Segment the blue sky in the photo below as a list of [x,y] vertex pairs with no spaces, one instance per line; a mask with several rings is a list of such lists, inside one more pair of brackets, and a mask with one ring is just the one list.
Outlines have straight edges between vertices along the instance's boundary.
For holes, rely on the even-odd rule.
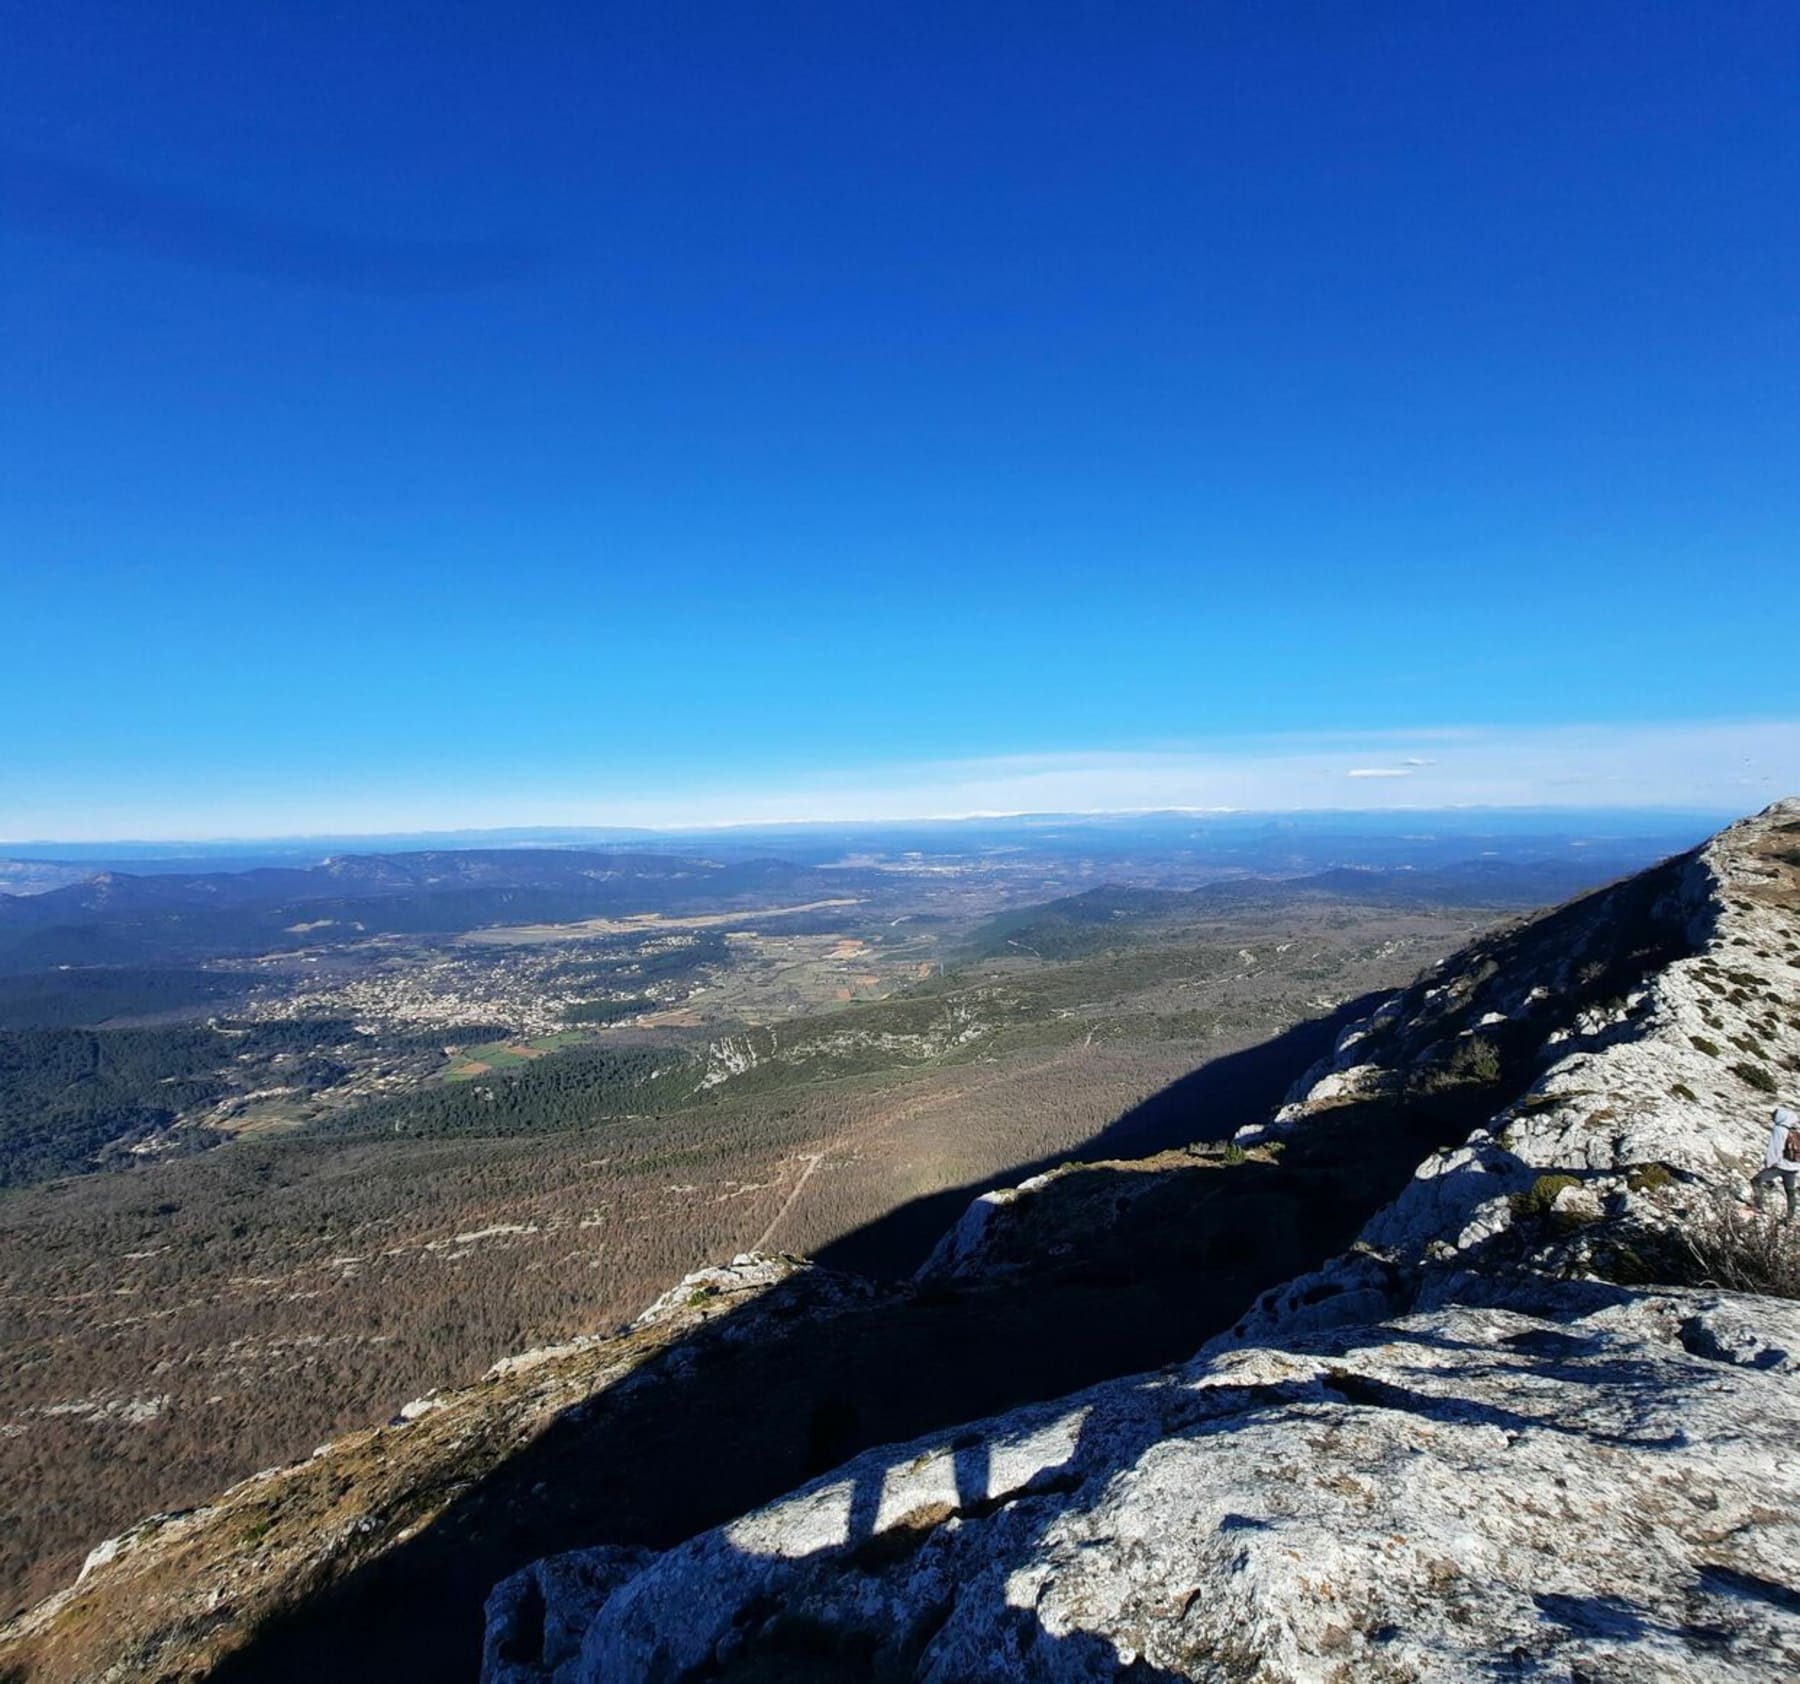
[[901,815],[1009,805],[1328,805],[1483,800],[1751,805],[1800,785],[1800,220],[1800,13],[1790,5],[515,5],[68,4],[0,4],[0,608],[0,837],[236,834],[477,824]]

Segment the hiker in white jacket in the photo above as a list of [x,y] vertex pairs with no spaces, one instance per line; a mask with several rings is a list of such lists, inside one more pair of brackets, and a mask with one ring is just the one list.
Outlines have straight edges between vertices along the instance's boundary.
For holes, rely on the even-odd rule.
[[1786,1221],[1791,1223],[1796,1216],[1796,1183],[1800,1176],[1800,1119],[1788,1107],[1777,1105],[1772,1114],[1772,1125],[1766,1152],[1766,1166],[1753,1178],[1752,1185],[1755,1207],[1759,1212],[1763,1209],[1767,1187],[1778,1178],[1783,1182],[1786,1205]]

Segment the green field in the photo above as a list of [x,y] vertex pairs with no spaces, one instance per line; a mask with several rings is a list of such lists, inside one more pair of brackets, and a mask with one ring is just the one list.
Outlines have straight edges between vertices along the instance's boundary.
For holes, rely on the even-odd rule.
[[462,1081],[496,1070],[526,1064],[543,1055],[583,1044],[589,1037],[577,1031],[564,1031],[527,1040],[497,1041],[461,1049],[443,1073],[446,1080]]

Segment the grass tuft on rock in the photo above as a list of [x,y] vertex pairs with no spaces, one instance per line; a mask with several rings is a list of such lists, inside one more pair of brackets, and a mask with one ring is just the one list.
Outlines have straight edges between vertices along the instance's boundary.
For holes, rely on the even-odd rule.
[[1666,1165],[1655,1162],[1634,1165],[1627,1174],[1627,1186],[1632,1193],[1658,1192],[1667,1189],[1675,1182],[1676,1176]]
[[1737,1062],[1730,1067],[1733,1073],[1750,1086],[1763,1093],[1775,1094],[1778,1085],[1774,1077],[1762,1066],[1746,1062]]
[[1510,1201],[1513,1216],[1518,1220],[1547,1219],[1552,1212],[1557,1196],[1566,1189],[1580,1185],[1579,1178],[1570,1174],[1550,1173],[1539,1176],[1528,1191],[1513,1195]]

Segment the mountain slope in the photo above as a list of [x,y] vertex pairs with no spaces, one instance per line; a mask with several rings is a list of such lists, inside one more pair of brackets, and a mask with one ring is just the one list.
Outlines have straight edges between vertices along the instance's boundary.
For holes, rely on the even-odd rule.
[[[1776,1679],[1800,1672],[1800,1482],[1791,1451],[1800,1427],[1800,1314],[1793,1305],[1682,1281],[1684,1238],[1715,1219],[1760,1159],[1769,1093],[1800,1069],[1800,804],[1786,803],[1723,834],[1698,854],[1465,952],[1354,1029],[1273,1126],[1289,1142],[1343,1127],[1343,1113],[1421,1086],[1538,1065],[1535,1075],[1458,1147],[1435,1153],[1343,1259],[1273,1294],[1189,1364],[855,1459],[783,1500],[636,1567],[580,1585],[577,1558],[532,1569],[495,1592],[486,1676],[500,1684],[713,1677],[1477,1679],[1505,1666],[1526,1677]],[[1567,1019],[1557,995],[1617,980],[1628,986]],[[963,1259],[997,1243],[1005,1215],[990,1216]]]

